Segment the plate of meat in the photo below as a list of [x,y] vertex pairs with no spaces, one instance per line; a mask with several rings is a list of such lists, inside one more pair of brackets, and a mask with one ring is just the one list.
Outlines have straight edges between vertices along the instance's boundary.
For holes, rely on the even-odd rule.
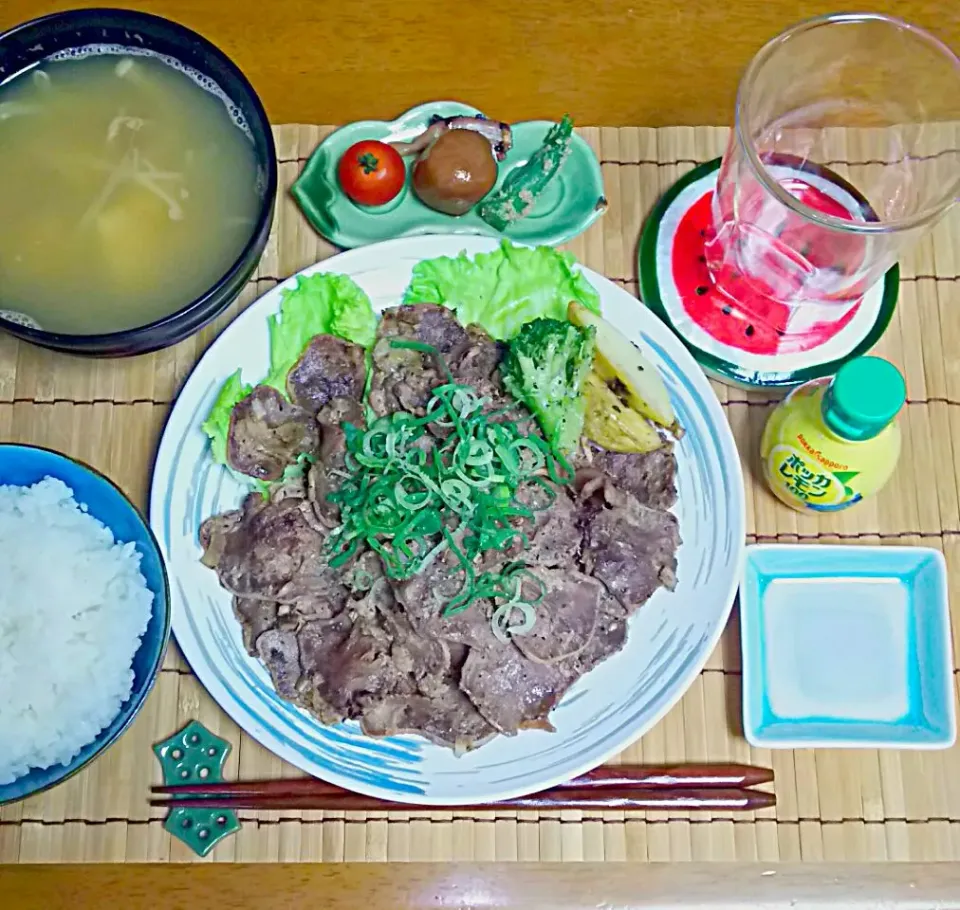
[[190,666],[223,709],[259,743],[307,773],[370,796],[421,805],[488,803],[550,787],[610,759],[656,724],[695,679],[718,640],[731,609],[742,562],[745,528],[743,480],[733,436],[707,379],[672,332],[624,290],[555,249],[521,247],[481,237],[435,236],[398,239],[340,254],[281,283],[241,314],[208,350],[186,382],[164,430],[152,481],[150,518],[172,578],[173,632]]

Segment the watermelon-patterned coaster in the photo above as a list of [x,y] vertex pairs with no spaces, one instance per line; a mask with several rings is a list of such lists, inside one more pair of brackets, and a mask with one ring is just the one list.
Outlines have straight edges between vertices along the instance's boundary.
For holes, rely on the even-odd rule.
[[[721,158],[695,168],[674,184],[659,201],[644,227],[639,248],[640,291],[645,304],[671,326],[707,373],[726,384],[759,388],[784,388],[835,373],[845,361],[866,352],[880,339],[894,313],[899,285],[899,269],[895,266],[839,319],[816,322],[817,308],[797,311],[753,293],[748,297],[742,288],[730,289],[750,305],[741,307],[719,290],[710,278],[703,249],[714,236],[712,205]],[[816,193],[853,212],[866,203],[847,182],[823,167],[803,173],[803,179],[814,185]],[[798,332],[798,313],[806,322]]]

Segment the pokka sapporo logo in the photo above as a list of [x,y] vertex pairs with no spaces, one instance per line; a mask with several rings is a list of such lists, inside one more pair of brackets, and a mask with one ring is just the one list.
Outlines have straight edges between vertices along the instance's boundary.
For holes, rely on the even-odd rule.
[[834,472],[848,472],[852,475],[859,472],[850,472],[848,465],[834,461],[826,457],[819,449],[815,449],[806,439],[802,433],[798,433],[797,438],[803,449],[817,461]]
[[804,454],[790,445],[782,444],[773,447],[768,464],[777,466],[765,472],[775,493],[786,501],[799,500],[810,508],[826,511],[847,506],[861,499],[861,494],[852,489],[848,484],[859,472],[846,470],[820,470],[805,459]]

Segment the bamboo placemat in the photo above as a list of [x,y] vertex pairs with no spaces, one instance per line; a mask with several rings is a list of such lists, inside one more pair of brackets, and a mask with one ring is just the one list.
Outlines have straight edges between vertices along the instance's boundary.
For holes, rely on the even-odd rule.
[[[706,860],[771,861],[960,860],[960,747],[936,752],[807,750],[794,752],[751,749],[739,733],[740,675],[737,615],[693,687],[663,721],[620,756],[624,762],[734,760],[775,767],[778,807],[753,814],[524,812],[270,813],[243,813],[243,829],[214,848],[207,861],[384,860]],[[877,350],[905,369],[910,402],[903,412],[904,451],[896,476],[880,496],[848,512],[806,517],[780,506],[755,479],[759,435],[771,406],[768,396],[715,385],[736,437],[747,477],[748,540],[922,544],[943,550],[949,569],[954,610],[960,600],[960,213],[956,211],[902,263],[903,281],[897,315]],[[200,354],[232,317],[281,279],[335,251],[306,224],[286,191],[328,126],[285,125],[276,128],[282,189],[271,239],[256,276],[229,314],[177,348],[132,360],[90,361],[52,354],[0,335],[0,439],[42,444],[76,455],[108,473],[141,505],[145,504],[154,451],[169,404]],[[145,805],[148,786],[160,777],[150,746],[194,717],[234,744],[227,776],[263,777],[296,774],[237,728],[207,695],[172,644],[157,684],[135,724],[114,747],[84,772],[46,794],[0,809],[0,862],[191,861],[197,857],[162,829],[160,816]],[[728,130],[726,128],[588,128],[581,131],[600,157],[610,208],[606,216],[569,246],[581,261],[637,294],[635,250],[643,219],[660,193],[695,164],[722,154]],[[833,164],[853,180],[884,158],[866,135],[840,136]]]

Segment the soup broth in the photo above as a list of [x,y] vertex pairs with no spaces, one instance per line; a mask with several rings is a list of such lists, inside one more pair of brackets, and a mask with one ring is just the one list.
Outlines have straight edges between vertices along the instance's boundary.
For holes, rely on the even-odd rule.
[[252,234],[263,193],[251,135],[229,100],[208,80],[164,58],[96,49],[75,51],[65,59],[53,58],[0,86],[0,310],[19,313],[46,330],[76,334],[106,333],[140,326],[174,313],[211,288],[236,260]]

